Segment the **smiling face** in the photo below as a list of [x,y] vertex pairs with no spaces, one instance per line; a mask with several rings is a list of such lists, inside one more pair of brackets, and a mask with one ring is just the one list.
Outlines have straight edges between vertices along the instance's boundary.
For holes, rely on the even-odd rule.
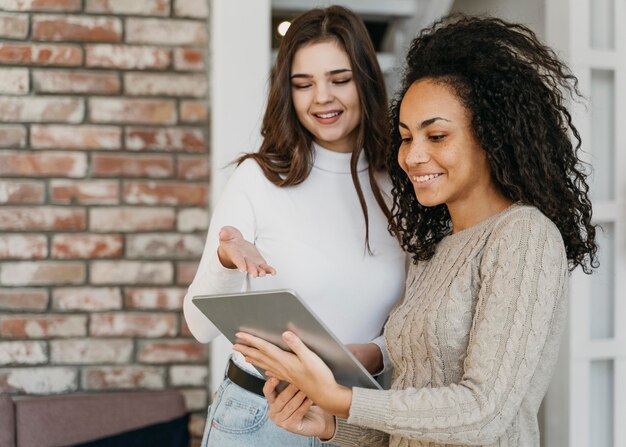
[[479,144],[471,126],[471,115],[449,86],[427,79],[416,81],[408,90],[401,101],[399,117],[399,130],[402,140],[398,155],[399,164],[411,180],[418,200],[423,206],[447,205],[451,215],[458,209],[470,210],[482,208],[484,202],[492,199],[500,200],[501,196],[492,179],[486,153]]
[[301,123],[313,136],[315,142],[328,149],[338,152],[351,152],[355,149],[361,115],[360,101],[349,58],[346,52],[335,41],[325,41],[304,46],[295,53],[291,69],[292,98],[297,117]]

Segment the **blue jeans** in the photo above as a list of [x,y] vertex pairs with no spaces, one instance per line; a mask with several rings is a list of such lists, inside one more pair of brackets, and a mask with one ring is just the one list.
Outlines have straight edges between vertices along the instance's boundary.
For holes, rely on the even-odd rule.
[[207,420],[201,447],[317,447],[322,445],[318,438],[301,436],[289,432],[275,425],[269,418],[269,405],[265,398],[241,388],[225,377],[208,409]]

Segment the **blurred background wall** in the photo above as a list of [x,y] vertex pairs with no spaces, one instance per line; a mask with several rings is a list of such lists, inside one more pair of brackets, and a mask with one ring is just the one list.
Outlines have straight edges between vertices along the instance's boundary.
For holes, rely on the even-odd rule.
[[[179,309],[202,249],[208,219],[209,163],[207,139],[207,86],[208,2],[201,0],[0,0],[0,347],[0,392],[19,394],[44,394],[110,390],[180,388],[191,411],[204,412],[207,402],[208,351],[191,338]],[[196,435],[201,435],[204,417],[192,417],[191,426]]]

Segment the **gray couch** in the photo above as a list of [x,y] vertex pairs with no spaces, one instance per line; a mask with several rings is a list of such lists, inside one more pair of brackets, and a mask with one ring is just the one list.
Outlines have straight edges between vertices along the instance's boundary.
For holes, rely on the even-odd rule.
[[182,394],[176,390],[58,395],[41,397],[18,397],[5,394],[0,395],[0,447],[35,447],[81,445],[100,446],[129,445],[138,446],[149,445],[153,447],[164,446],[180,446],[189,444],[189,435],[187,429],[188,415]]

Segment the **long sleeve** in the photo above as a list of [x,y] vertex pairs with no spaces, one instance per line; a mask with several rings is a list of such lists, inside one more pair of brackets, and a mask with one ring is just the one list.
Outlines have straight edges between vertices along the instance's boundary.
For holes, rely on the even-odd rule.
[[229,180],[213,212],[201,260],[194,278],[187,291],[183,305],[185,319],[192,334],[199,342],[207,343],[219,335],[219,331],[199,310],[192,302],[193,296],[237,292],[242,291],[246,275],[235,269],[228,269],[222,266],[217,255],[217,250],[219,243],[218,233],[223,226],[229,225],[239,229],[246,240],[254,243],[255,235],[255,215],[254,208],[249,195],[249,190],[259,187],[253,183],[256,176],[251,174],[255,167],[248,161],[238,167]]
[[[375,429],[394,436],[444,444],[485,445],[495,443],[504,436],[511,427],[525,398],[538,406],[550,376],[562,330],[567,273],[567,263],[563,241],[556,227],[544,216],[516,216],[494,230],[485,243],[479,270],[480,280],[461,380],[446,386],[383,391],[354,388],[348,423],[369,429]],[[360,441],[359,445],[382,445],[375,439],[369,444],[367,431],[362,436],[344,424],[338,424],[338,430],[332,442],[355,446],[344,433]]]

